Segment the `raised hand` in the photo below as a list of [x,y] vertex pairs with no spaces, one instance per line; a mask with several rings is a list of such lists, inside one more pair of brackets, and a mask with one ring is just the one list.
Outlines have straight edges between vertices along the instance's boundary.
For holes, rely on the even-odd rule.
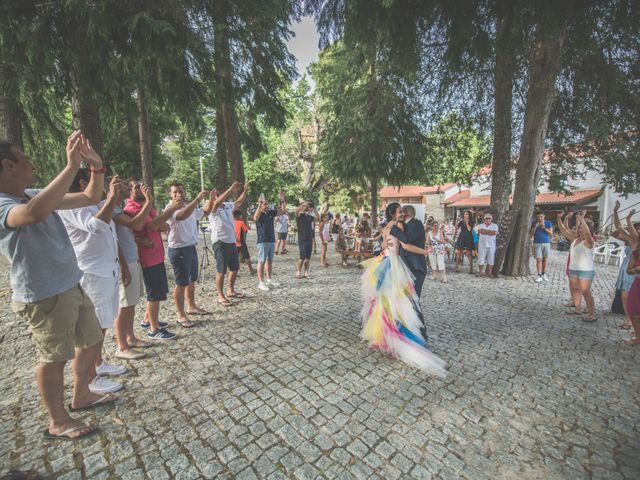
[[215,188],[209,192],[209,197],[211,202],[213,202],[217,199],[218,193],[217,189]]
[[[234,181],[230,187],[230,189],[232,192],[236,192],[240,190],[241,190],[242,185],[240,182],[236,181]],[[245,187],[246,189],[246,186]]]
[[82,157],[80,153],[81,144],[82,140],[82,132],[79,130],[75,130],[68,138],[66,147],[67,161],[67,165],[72,168],[77,169],[81,167]]
[[181,198],[175,198],[171,201],[170,208],[177,210],[181,209],[184,205],[184,200]]
[[564,211],[560,211],[557,216],[559,218],[557,219],[562,219],[564,217],[565,213]]
[[614,205],[614,210],[616,213],[619,209],[621,205],[619,201],[617,200]]
[[104,166],[101,157],[93,149],[91,145],[90,140],[82,135],[82,140],[80,148],[80,154],[85,162],[92,168],[96,169],[100,169]]
[[279,194],[279,198],[280,202],[284,202],[285,200],[285,195],[284,191],[280,191]]
[[145,202],[153,203],[153,198],[151,190],[149,186],[145,184],[144,183],[141,187],[141,191],[145,198]]
[[202,201],[206,196],[210,194],[210,192],[206,191],[201,191],[196,197],[198,201]]
[[627,216],[629,218],[633,217],[635,215],[636,211],[635,209],[631,209]]
[[116,175],[112,177],[112,178],[109,185],[109,189],[108,196],[111,198],[117,198],[119,195],[121,191],[121,183],[117,175]]

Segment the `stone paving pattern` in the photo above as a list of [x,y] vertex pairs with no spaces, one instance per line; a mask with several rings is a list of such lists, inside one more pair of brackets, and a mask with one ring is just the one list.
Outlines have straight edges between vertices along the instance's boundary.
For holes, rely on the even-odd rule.
[[[567,254],[555,253],[550,269],[551,283],[539,286],[530,279],[482,279],[463,273],[451,275],[450,285],[426,281],[422,300],[433,350],[450,364],[449,376],[443,380],[428,376],[368,348],[359,338],[359,268],[342,268],[332,250],[330,255],[331,267],[322,270],[313,256],[312,280],[297,280],[292,276],[296,247],[291,245],[289,256],[276,257],[274,276],[283,285],[274,292],[258,292],[255,278],[242,271],[237,285],[251,297],[228,309],[213,304],[211,266],[207,271],[204,286],[197,289],[201,304],[213,312],[211,316],[197,317],[198,327],[188,330],[175,327],[180,339],[154,346],[148,359],[132,362],[118,406],[81,414],[83,419],[101,425],[101,435],[79,442],[45,442],[41,433],[48,423],[36,391],[34,376],[35,352],[25,325],[10,312],[8,287],[0,311],[0,468],[33,468],[55,479],[188,479],[203,478],[392,479],[396,478],[489,479],[640,478],[640,349],[620,346],[626,335],[614,327],[623,317],[607,314],[618,268],[599,265],[594,289],[601,318],[592,325],[565,314],[561,305],[568,297],[564,268]],[[172,302],[163,303],[162,317],[174,321]],[[8,278],[6,261],[1,263],[2,275]],[[110,353],[115,348],[112,337],[106,341]]]

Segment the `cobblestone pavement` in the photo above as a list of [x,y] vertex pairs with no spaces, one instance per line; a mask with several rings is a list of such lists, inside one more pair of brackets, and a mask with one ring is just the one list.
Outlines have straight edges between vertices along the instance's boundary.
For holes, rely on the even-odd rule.
[[[433,350],[451,365],[445,380],[430,377],[370,349],[359,340],[359,268],[340,268],[338,258],[331,252],[332,267],[321,270],[315,255],[311,280],[293,279],[294,245],[289,255],[276,258],[275,276],[282,284],[275,292],[258,292],[255,277],[241,272],[239,287],[251,296],[228,310],[213,304],[211,267],[197,295],[213,315],[197,318],[198,327],[188,330],[175,327],[180,339],[155,346],[150,358],[131,363],[118,406],[82,414],[82,418],[101,425],[101,435],[81,442],[45,443],[41,433],[47,423],[34,383],[35,352],[24,324],[10,312],[6,287],[0,322],[0,467],[38,470],[53,478],[129,479],[260,478],[404,478],[481,479],[640,478],[640,349],[620,346],[626,335],[615,327],[623,318],[605,313],[612,297],[617,268],[600,266],[594,288],[600,316],[594,325],[564,314],[561,305],[568,296],[563,270],[566,254],[554,253],[548,285],[537,285],[530,279],[480,279],[466,273],[452,274],[450,285],[427,281],[422,298]],[[162,317],[174,321],[171,302],[164,302]],[[106,342],[109,353],[115,348],[111,337]],[[5,261],[1,275],[8,277]]]

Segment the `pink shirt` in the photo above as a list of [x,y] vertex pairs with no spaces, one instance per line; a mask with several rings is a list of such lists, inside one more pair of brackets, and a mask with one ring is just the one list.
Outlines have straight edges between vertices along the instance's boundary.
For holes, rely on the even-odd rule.
[[[146,226],[151,220],[157,216],[157,212],[152,208],[147,216],[141,229],[133,232],[136,238],[142,237],[147,238],[153,242],[153,247],[146,247],[137,242],[139,258],[142,267],[145,268],[154,266],[164,262],[164,248],[160,230],[152,230]],[[142,205],[130,198],[126,202],[123,211],[132,218],[142,209]]]

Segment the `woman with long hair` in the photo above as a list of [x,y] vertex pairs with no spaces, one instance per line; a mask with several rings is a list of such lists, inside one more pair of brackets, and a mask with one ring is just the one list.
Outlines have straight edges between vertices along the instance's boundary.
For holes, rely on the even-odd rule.
[[613,236],[625,242],[625,257],[621,264],[615,286],[616,290],[620,290],[622,303],[625,316],[625,322],[617,327],[619,328],[631,331],[632,323],[627,307],[630,289],[636,277],[632,274],[627,273],[627,269],[634,250],[638,245],[640,226],[631,224],[631,218],[635,212],[632,209],[627,217],[628,231],[623,227],[619,217],[620,202],[616,200],[613,213],[613,219],[616,230],[613,232]]
[[[627,233],[629,242],[632,246],[626,271],[629,276],[633,276],[633,281],[627,292],[626,302],[624,302],[625,312],[632,325],[632,339],[624,342],[625,344],[633,346],[640,345],[640,223],[635,224],[631,221],[636,210],[631,210],[626,218],[627,222]],[[618,202],[615,207],[619,207]]]
[[475,246],[473,235],[473,229],[475,224],[473,218],[473,214],[468,210],[463,213],[463,217],[457,226],[457,239],[455,244],[456,248],[456,261],[455,272],[459,272],[459,266],[464,255],[469,259],[469,273],[473,273],[473,258],[476,247]]
[[[361,313],[363,324],[361,335],[363,339],[369,342],[370,347],[380,350],[412,366],[441,377],[446,376],[445,363],[428,349],[427,342],[421,333],[422,324],[416,311],[421,307],[414,286],[414,276],[399,255],[400,241],[389,233],[393,225],[403,228],[403,213],[399,203],[393,202],[386,207],[387,226],[383,229],[384,254],[363,262],[365,270],[362,276],[362,287],[363,305]],[[402,244],[403,248],[416,253],[427,254],[428,250],[409,245]]]
[[572,298],[574,307],[565,313],[572,315],[583,315],[582,304],[582,298],[586,302],[587,315],[583,320],[587,322],[592,322],[597,320],[595,312],[595,305],[591,290],[592,283],[595,276],[593,222],[589,219],[585,219],[585,212],[581,211],[575,215],[576,221],[576,232],[566,229],[562,221],[557,222],[561,232],[571,243],[569,270]]

